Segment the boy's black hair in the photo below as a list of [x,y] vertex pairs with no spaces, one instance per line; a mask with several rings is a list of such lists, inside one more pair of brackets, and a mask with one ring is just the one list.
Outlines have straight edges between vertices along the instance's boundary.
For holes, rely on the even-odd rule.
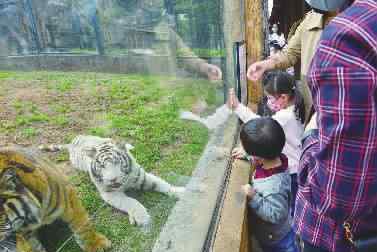
[[296,86],[293,76],[284,71],[278,70],[273,71],[269,71],[264,74],[262,81],[265,91],[269,94],[274,96],[277,95],[286,94],[290,96],[290,98],[294,99],[295,103],[295,110],[296,117],[301,123],[305,123],[305,106],[303,97],[301,93]]
[[246,152],[250,155],[256,156],[267,159],[273,159],[279,157],[282,151],[285,144],[285,134],[282,128],[279,123],[275,120],[269,117],[260,117],[262,118],[253,119],[244,124],[241,129],[240,136],[241,142]]

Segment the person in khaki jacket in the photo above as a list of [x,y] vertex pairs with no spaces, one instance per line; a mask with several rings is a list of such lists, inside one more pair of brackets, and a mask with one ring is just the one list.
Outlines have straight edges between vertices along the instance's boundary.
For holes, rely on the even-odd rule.
[[[265,60],[253,63],[248,69],[247,76],[250,80],[255,81],[260,80],[265,71],[276,69],[285,69],[295,65],[301,58],[301,71],[302,75],[301,80],[305,83],[305,76],[308,70],[309,66],[322,32],[325,26],[332,18],[336,16],[336,12],[326,12],[314,9],[307,13],[301,24],[297,28],[293,36],[289,39],[287,47],[283,49],[280,53],[274,55]],[[305,103],[306,113],[307,117],[309,115],[312,104],[312,100],[310,91],[307,85],[305,84],[299,85],[299,90],[303,95]]]

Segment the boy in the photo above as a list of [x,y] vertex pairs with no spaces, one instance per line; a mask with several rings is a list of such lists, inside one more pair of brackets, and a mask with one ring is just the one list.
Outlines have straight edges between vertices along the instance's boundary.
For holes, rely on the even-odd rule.
[[291,221],[289,211],[291,190],[290,192],[291,185],[290,176],[288,170],[288,159],[282,152],[285,142],[285,135],[283,130],[279,123],[271,118],[263,117],[251,120],[243,125],[240,134],[241,143],[246,152],[251,155],[256,165],[255,173],[253,174],[251,183],[243,186],[243,190],[247,196],[248,206],[250,209],[250,224],[264,252],[298,252],[295,242],[295,236],[291,228]]

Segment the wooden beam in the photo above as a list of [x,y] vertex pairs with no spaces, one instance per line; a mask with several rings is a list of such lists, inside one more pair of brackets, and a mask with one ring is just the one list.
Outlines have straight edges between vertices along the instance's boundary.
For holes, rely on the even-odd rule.
[[[248,66],[255,62],[263,59],[264,38],[263,27],[263,9],[262,0],[245,0],[245,17],[247,53],[247,64]],[[263,95],[262,89],[261,82],[254,82],[248,81],[248,101],[249,105],[258,104],[261,100]]]

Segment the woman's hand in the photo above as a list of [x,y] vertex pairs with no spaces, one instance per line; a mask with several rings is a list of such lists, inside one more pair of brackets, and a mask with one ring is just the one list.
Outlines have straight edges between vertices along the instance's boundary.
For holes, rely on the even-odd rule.
[[274,69],[274,62],[272,59],[269,59],[265,60],[256,62],[249,66],[248,70],[247,71],[247,78],[252,81],[257,81],[261,79],[263,75],[266,71]]

